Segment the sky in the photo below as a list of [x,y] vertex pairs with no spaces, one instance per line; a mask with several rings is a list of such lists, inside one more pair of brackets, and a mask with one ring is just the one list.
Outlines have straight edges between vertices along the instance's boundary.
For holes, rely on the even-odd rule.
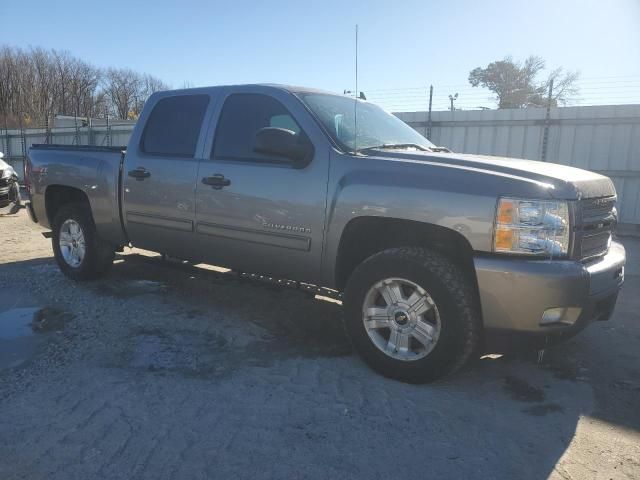
[[434,84],[439,101],[458,89],[473,96],[467,81],[469,71],[511,54],[517,60],[535,53],[547,61],[547,66],[579,71],[589,95],[607,85],[606,94],[622,96],[640,90],[640,0],[502,0],[459,0],[441,1],[419,0],[278,1],[120,0],[89,1],[3,0],[0,4],[0,43],[21,47],[36,46],[66,50],[100,67],[127,67],[157,76],[174,87],[263,82],[295,84],[336,91],[355,90],[354,29],[359,24],[359,89],[384,101],[391,98],[398,103]]

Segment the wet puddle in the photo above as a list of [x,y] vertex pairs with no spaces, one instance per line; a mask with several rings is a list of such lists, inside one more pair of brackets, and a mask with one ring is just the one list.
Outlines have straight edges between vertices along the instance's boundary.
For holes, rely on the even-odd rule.
[[0,313],[0,370],[17,367],[34,357],[43,345],[45,345],[49,337],[48,333],[62,330],[67,321],[71,320],[72,316],[68,313],[53,308],[31,307],[16,307]]
[[166,285],[160,282],[148,280],[136,280],[114,281],[109,280],[100,283],[97,289],[98,293],[122,299],[126,299],[142,295],[164,293],[167,289]]
[[542,402],[545,398],[544,389],[530,385],[526,380],[513,376],[507,376],[504,380],[504,390],[515,400],[525,402]]
[[232,332],[226,330],[227,337],[220,334],[189,331],[179,331],[167,332],[159,330],[141,330],[131,336],[132,341],[126,363],[129,367],[158,372],[175,372],[189,376],[208,377],[226,375],[241,367],[265,367],[277,361],[293,357],[337,357],[351,355],[351,348],[344,338],[344,334],[333,337],[326,344],[320,339],[309,341],[297,335],[266,335],[254,336],[240,329]]
[[535,405],[522,410],[523,412],[533,416],[544,416],[548,414],[555,413],[564,413],[564,409],[562,406],[555,403],[547,403],[545,404]]
[[29,307],[25,308],[15,308],[5,312],[0,313],[0,340],[9,340],[32,335],[34,330],[32,325],[36,314],[40,309],[39,307]]
[[170,334],[148,331],[150,332],[142,332],[134,337],[135,344],[130,364],[135,368],[143,368],[151,371],[164,370],[175,370],[185,372],[197,373],[211,370],[215,366],[217,357],[227,351],[227,342],[223,337],[208,335],[200,335],[189,332],[177,332]]

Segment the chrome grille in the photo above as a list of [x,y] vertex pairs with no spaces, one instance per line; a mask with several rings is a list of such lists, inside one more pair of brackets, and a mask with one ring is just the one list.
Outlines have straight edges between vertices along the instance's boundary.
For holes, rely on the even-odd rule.
[[588,199],[584,199],[579,202],[576,230],[576,244],[578,248],[576,250],[580,259],[586,259],[605,254],[610,246],[611,238],[617,220],[615,210],[616,196],[608,197]]

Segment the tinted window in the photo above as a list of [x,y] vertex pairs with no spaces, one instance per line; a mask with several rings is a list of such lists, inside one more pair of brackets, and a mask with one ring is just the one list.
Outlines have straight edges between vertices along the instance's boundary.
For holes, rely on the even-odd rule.
[[209,99],[209,95],[183,95],[164,98],[156,104],[147,121],[142,140],[142,149],[145,153],[163,155],[190,157],[194,156],[198,138]]
[[301,136],[300,141],[308,141],[302,132],[300,127],[285,107],[277,100],[269,96],[258,94],[237,94],[227,97],[217,127],[212,157],[243,160],[267,160],[271,157],[253,151],[253,145],[256,134],[261,128],[270,127],[286,128]]
[[288,129],[298,134],[300,132],[300,128],[292,117],[288,114],[282,114],[280,115],[275,115],[270,118],[269,126],[274,127]]

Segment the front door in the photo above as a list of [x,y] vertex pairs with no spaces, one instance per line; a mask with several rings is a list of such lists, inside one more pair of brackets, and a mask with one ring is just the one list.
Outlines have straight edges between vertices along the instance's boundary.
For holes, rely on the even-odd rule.
[[302,127],[311,120],[294,98],[289,99],[290,107],[285,106],[286,98],[281,101],[267,94],[247,93],[233,93],[226,98],[218,119],[209,158],[201,160],[196,191],[196,234],[199,249],[208,261],[241,270],[300,280],[313,281],[320,268],[325,212],[326,189],[328,176],[328,149],[320,149],[317,144],[311,162],[302,169],[285,158],[253,151],[257,131],[268,126],[292,130],[301,142],[313,143],[313,136],[308,135]]
[[129,240],[137,247],[181,257],[188,258],[188,242],[193,241],[195,214],[195,186],[198,168],[197,147],[204,118],[210,98],[207,94],[168,95],[158,100],[147,117],[144,130],[141,135],[138,149],[126,153],[123,175],[123,216]]

